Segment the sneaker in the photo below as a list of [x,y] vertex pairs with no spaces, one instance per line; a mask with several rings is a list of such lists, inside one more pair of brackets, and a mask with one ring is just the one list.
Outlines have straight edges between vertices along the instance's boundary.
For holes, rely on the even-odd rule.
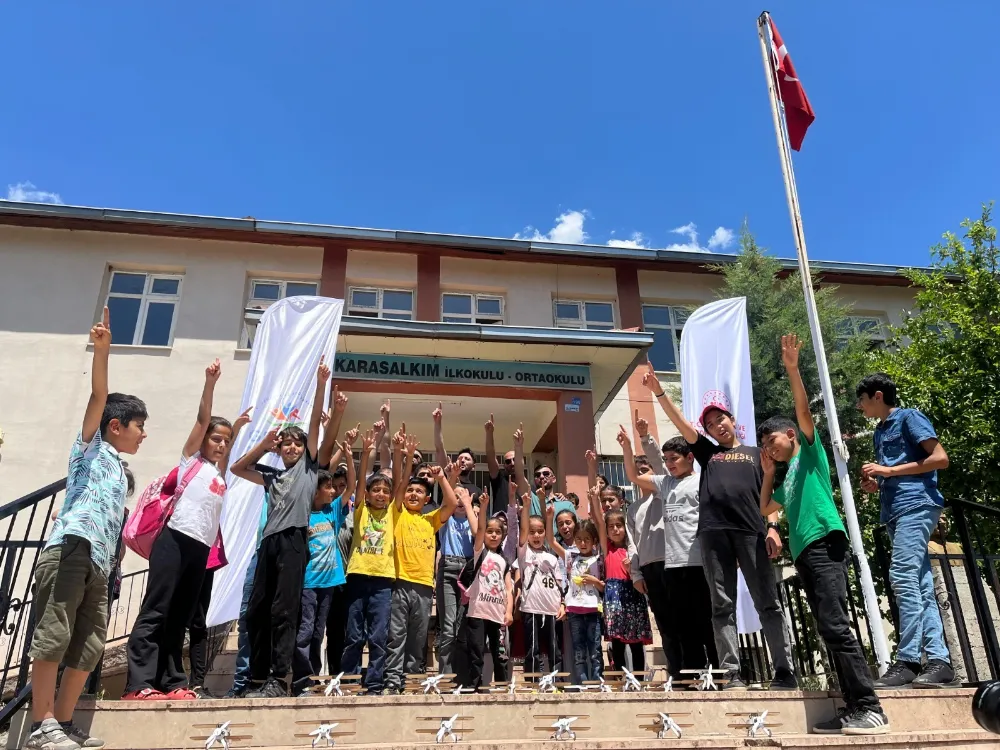
[[873,683],[876,689],[895,689],[908,688],[917,675],[909,663],[901,661],[896,661],[889,668],[883,676]]
[[144,689],[128,693],[122,696],[121,700],[126,701],[160,701],[167,700],[167,697],[160,691],[150,688],[144,688]]
[[847,717],[841,732],[846,735],[868,735],[885,734],[889,732],[890,726],[887,717],[881,709],[858,708]]
[[67,736],[82,748],[90,748],[94,750],[99,750],[105,747],[106,743],[103,739],[90,736],[87,732],[71,722],[70,723],[61,725]]
[[199,697],[195,691],[185,688],[178,688],[166,694],[164,700],[179,700],[183,701],[192,700],[197,700]]
[[213,693],[203,686],[198,686],[190,689],[196,694],[198,699],[204,700],[215,699],[219,697],[213,694]]
[[732,670],[726,672],[721,679],[728,681],[720,687],[724,691],[743,691],[747,690],[747,685],[741,678],[739,670]]
[[955,672],[949,663],[932,658],[926,664],[921,672],[912,682],[912,688],[937,688],[956,687],[961,684],[955,680]]
[[274,678],[270,678],[258,689],[246,693],[245,697],[252,699],[267,698],[265,699],[288,697],[288,691],[287,686],[282,682]]
[[37,730],[32,731],[25,745],[25,750],[79,750],[80,745],[70,738],[58,721],[53,718],[43,720]]
[[223,699],[240,699],[245,697],[250,690],[250,686],[245,684],[242,688],[232,688],[224,694]]
[[817,734],[841,734],[843,727],[851,716],[852,712],[845,706],[839,708],[836,717],[814,724],[811,729],[811,732]]
[[797,680],[794,674],[790,670],[784,669],[777,669],[769,687],[770,690],[798,690],[798,685]]

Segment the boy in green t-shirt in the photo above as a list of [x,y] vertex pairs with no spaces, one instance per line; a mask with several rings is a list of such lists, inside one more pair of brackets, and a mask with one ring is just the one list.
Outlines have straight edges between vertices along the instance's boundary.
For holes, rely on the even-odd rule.
[[[833,497],[828,460],[821,442],[817,437],[808,398],[798,366],[801,343],[795,333],[782,336],[782,356],[794,399],[797,424],[786,417],[772,417],[759,426],[757,434],[764,474],[760,496],[761,513],[765,516],[784,508],[789,524],[789,543],[791,554],[821,635],[833,657],[846,707],[836,718],[812,726],[815,733],[860,735],[881,734],[889,732],[889,723],[874,692],[873,681],[862,650],[850,627],[848,604],[848,562],[850,551],[846,533]],[[775,488],[776,462],[788,463],[788,471],[782,482]]]

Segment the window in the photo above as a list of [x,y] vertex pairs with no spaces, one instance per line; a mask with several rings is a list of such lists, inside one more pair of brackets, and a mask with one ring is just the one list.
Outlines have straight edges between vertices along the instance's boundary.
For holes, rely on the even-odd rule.
[[452,323],[474,323],[482,325],[502,325],[504,321],[504,298],[500,296],[477,294],[455,293],[444,293],[442,297],[442,321]]
[[[286,297],[303,296],[314,296],[318,294],[318,282],[312,281],[293,281],[270,279],[251,279],[248,299],[245,307],[257,310],[264,310],[277,301]],[[249,348],[249,335],[244,321],[240,342],[240,348]]]
[[615,328],[613,303],[607,302],[573,301],[565,300],[555,300],[554,306],[555,327],[597,330],[611,330]]
[[887,324],[883,319],[877,316],[848,316],[839,323],[837,329],[838,341],[842,344],[852,337],[861,337],[867,339],[870,349],[885,349],[887,341]]
[[350,287],[349,292],[348,314],[354,316],[399,320],[413,320],[413,298],[414,294],[412,290],[400,290],[359,287]]
[[655,370],[663,372],[675,372],[679,370],[680,339],[683,327],[689,315],[688,310],[682,307],[658,305],[642,305],[643,328],[654,334],[654,342],[649,352],[649,358]]
[[182,276],[137,272],[112,271],[106,304],[109,309],[114,343],[130,345],[167,346],[171,344],[182,280]]

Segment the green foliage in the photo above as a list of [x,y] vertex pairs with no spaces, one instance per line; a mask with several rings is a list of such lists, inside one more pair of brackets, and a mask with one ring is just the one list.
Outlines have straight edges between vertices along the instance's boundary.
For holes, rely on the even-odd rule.
[[901,405],[920,409],[931,419],[950,458],[950,468],[939,475],[942,491],[948,496],[1000,506],[1000,463],[997,446],[1000,435],[1000,261],[991,204],[983,206],[979,220],[967,219],[960,224],[965,231],[961,238],[949,231],[933,249],[931,270],[909,270],[904,272],[918,290],[916,296],[917,309],[909,315],[900,329],[894,331],[894,346],[880,357],[877,364],[896,381]]

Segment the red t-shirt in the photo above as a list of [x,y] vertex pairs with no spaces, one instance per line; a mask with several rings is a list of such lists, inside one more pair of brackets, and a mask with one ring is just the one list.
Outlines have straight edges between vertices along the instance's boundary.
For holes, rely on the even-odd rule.
[[625,572],[624,562],[627,557],[627,549],[624,547],[613,547],[605,559],[605,580],[615,579],[624,580],[630,580],[630,576]]

